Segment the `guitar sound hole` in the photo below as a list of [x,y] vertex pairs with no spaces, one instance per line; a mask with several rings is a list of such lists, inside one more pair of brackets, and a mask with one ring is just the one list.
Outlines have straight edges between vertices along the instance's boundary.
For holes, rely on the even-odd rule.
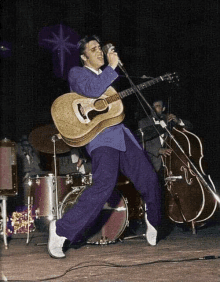
[[95,109],[99,111],[104,111],[102,110],[106,109],[107,105],[106,101],[102,99],[97,99],[94,104]]

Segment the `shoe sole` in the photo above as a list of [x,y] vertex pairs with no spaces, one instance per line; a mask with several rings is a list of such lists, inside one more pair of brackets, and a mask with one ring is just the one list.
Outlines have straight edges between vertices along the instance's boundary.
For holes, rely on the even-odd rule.
[[[59,259],[65,258],[66,256],[65,255],[61,257],[57,257],[52,254],[49,249],[49,242],[47,245],[47,249],[49,254],[52,258]],[[47,241],[50,241],[51,235],[51,229],[49,226],[49,240]]]
[[65,255],[61,257],[57,257],[51,254],[51,253],[48,248],[48,252],[51,257],[55,259],[62,259],[67,257]]

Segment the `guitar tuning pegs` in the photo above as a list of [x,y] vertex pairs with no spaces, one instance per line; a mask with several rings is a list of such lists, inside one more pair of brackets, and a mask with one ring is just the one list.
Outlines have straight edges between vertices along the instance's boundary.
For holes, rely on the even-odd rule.
[[174,72],[168,76],[170,76],[170,79],[167,81],[170,83],[175,83],[178,87],[179,85],[177,82],[179,81],[179,77],[177,73],[175,72]]

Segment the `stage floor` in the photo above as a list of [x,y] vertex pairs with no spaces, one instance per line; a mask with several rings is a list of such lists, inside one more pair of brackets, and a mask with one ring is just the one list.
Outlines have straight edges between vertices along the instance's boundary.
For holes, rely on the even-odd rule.
[[[197,234],[192,234],[192,230],[183,230],[181,226],[177,225],[172,226],[169,233],[154,247],[149,246],[142,236],[144,228],[143,224],[136,226],[135,232],[132,226],[125,233],[125,238],[117,243],[106,245],[95,245],[87,244],[79,248],[69,248],[66,253],[66,258],[62,259],[54,259],[50,257],[47,251],[47,246],[48,234],[47,230],[41,231],[38,230],[31,233],[29,245],[26,244],[26,234],[21,234],[13,235],[8,243],[8,249],[4,248],[3,240],[1,240],[1,261],[2,281],[96,281],[109,282],[118,281],[118,282],[135,281],[220,281],[220,270],[219,266],[220,258],[220,214],[218,210],[213,219],[205,226],[197,230]],[[134,235],[135,238],[129,238]]]
[[[47,251],[48,231],[48,223],[42,219],[38,222],[36,231],[30,233],[30,239],[28,244],[26,244],[27,234],[14,234],[8,240],[8,249],[5,249],[2,236],[0,237],[1,255],[1,267],[2,281],[54,281],[58,282],[69,281],[75,281],[79,282],[84,281],[100,282],[155,281],[220,281],[220,210],[218,207],[213,217],[207,222],[205,226],[199,228],[194,235],[190,229],[183,229],[183,225],[172,224],[167,226],[163,233],[161,239],[155,247],[149,246],[142,235],[145,233],[145,224],[140,220],[134,220],[130,221],[130,225],[124,229],[122,239],[114,243],[106,245],[96,245],[88,244],[84,245],[79,248],[73,247],[69,248],[66,252],[66,258],[62,259],[54,259],[50,257]],[[220,182],[218,178],[215,182],[218,194],[220,194]]]

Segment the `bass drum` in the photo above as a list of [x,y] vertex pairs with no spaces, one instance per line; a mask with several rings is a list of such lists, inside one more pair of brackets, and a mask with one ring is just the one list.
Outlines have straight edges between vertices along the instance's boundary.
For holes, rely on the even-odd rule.
[[[87,243],[92,244],[107,244],[114,243],[120,238],[128,224],[128,210],[127,201],[119,191],[116,188],[109,199],[104,206],[100,214],[97,219],[95,224],[90,233],[89,239],[87,239]],[[77,187],[67,195],[64,200],[61,204],[60,209],[60,218],[64,214],[75,205],[79,197],[85,188],[86,187]]]

